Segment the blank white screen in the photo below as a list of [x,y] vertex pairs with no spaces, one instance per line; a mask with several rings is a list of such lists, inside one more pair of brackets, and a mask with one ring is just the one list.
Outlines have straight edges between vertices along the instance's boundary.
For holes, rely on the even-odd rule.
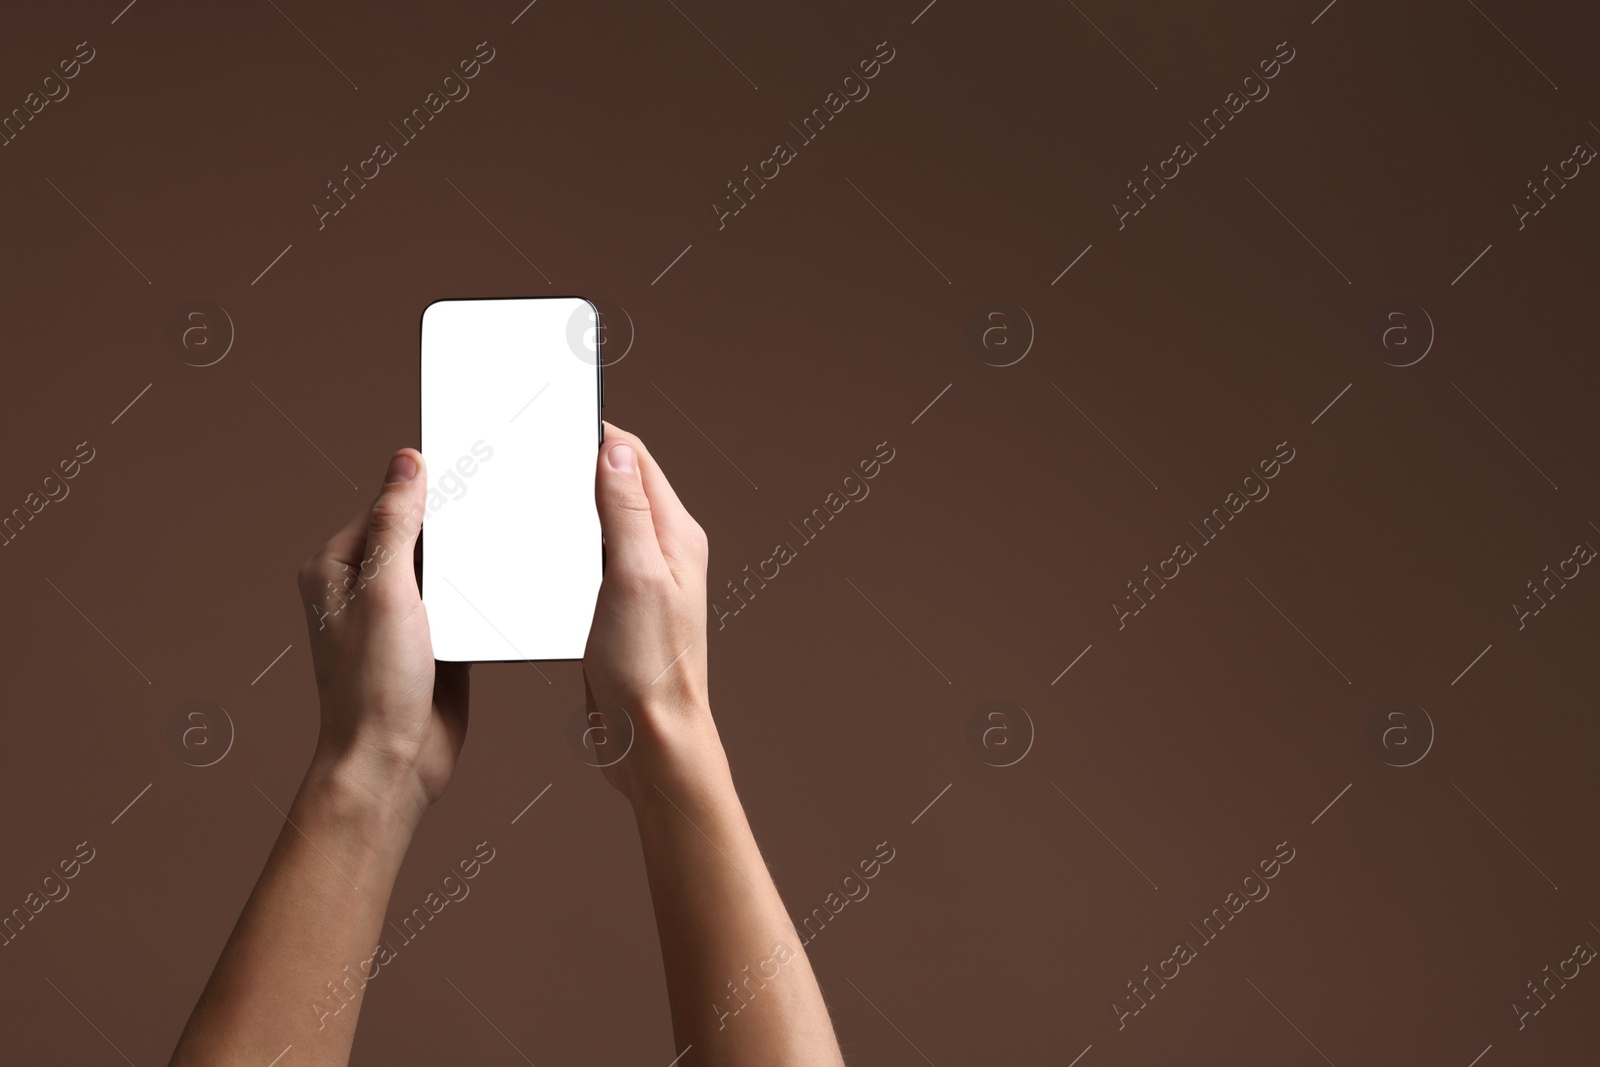
[[428,467],[429,493],[423,528],[423,601],[427,610],[435,659],[450,661],[577,659],[583,655],[601,577],[601,533],[594,501],[594,474],[599,438],[598,370],[593,352],[568,340],[575,335],[593,343],[594,305],[579,298],[439,300],[424,310],[421,327],[421,449]]

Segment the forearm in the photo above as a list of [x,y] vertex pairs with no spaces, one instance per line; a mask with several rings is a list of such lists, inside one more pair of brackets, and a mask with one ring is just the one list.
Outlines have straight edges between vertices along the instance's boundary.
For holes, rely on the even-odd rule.
[[417,818],[410,797],[349,760],[318,753],[304,779],[262,874],[187,1025],[171,1062],[175,1066],[273,1062],[291,1044],[296,1065],[342,1065],[347,1064],[367,973],[376,970],[372,958],[395,879]]
[[746,820],[713,726],[669,743],[670,753],[652,766],[633,799],[661,943],[678,1052],[693,1044],[692,1063],[712,1065],[843,1064],[819,986]]

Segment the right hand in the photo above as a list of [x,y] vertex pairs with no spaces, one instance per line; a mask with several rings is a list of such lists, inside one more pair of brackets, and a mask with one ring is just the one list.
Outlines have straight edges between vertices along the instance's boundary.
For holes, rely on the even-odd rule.
[[627,757],[605,768],[607,780],[636,803],[661,763],[703,743],[716,743],[716,731],[710,717],[706,649],[706,580],[709,544],[705,532],[682,505],[663,472],[638,437],[606,423],[596,468],[596,501],[606,550],[606,567],[585,652],[584,669],[589,712],[607,716],[608,707],[620,706],[631,720],[634,738]]

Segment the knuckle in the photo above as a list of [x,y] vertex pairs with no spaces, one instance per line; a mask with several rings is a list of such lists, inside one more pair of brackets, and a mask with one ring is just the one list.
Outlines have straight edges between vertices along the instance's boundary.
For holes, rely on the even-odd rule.
[[614,502],[618,507],[627,511],[643,513],[647,515],[651,510],[649,498],[637,484],[619,486],[614,494]]
[[371,511],[371,522],[373,529],[384,532],[394,529],[403,529],[409,521],[414,508],[410,501],[403,498],[398,494],[384,493],[375,502]]
[[669,569],[663,568],[651,568],[635,576],[635,580],[642,592],[653,599],[660,598],[676,592],[677,585]]
[[671,540],[673,555],[694,563],[703,563],[709,556],[709,542],[705,531],[694,520],[688,520],[674,528]]

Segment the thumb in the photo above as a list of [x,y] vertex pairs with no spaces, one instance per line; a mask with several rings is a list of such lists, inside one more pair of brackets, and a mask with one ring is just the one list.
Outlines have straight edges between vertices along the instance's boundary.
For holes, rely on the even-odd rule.
[[655,530],[650,501],[644,489],[636,451],[627,439],[603,447],[598,458],[596,482],[596,502],[606,550],[608,570],[615,567],[625,574],[640,575],[652,573],[665,565]]
[[385,481],[369,512],[365,546],[361,566],[361,578],[380,588],[396,587],[416,593],[416,579],[413,564],[413,554],[422,523],[426,485],[425,463],[419,451],[408,448],[399,451],[391,459]]

